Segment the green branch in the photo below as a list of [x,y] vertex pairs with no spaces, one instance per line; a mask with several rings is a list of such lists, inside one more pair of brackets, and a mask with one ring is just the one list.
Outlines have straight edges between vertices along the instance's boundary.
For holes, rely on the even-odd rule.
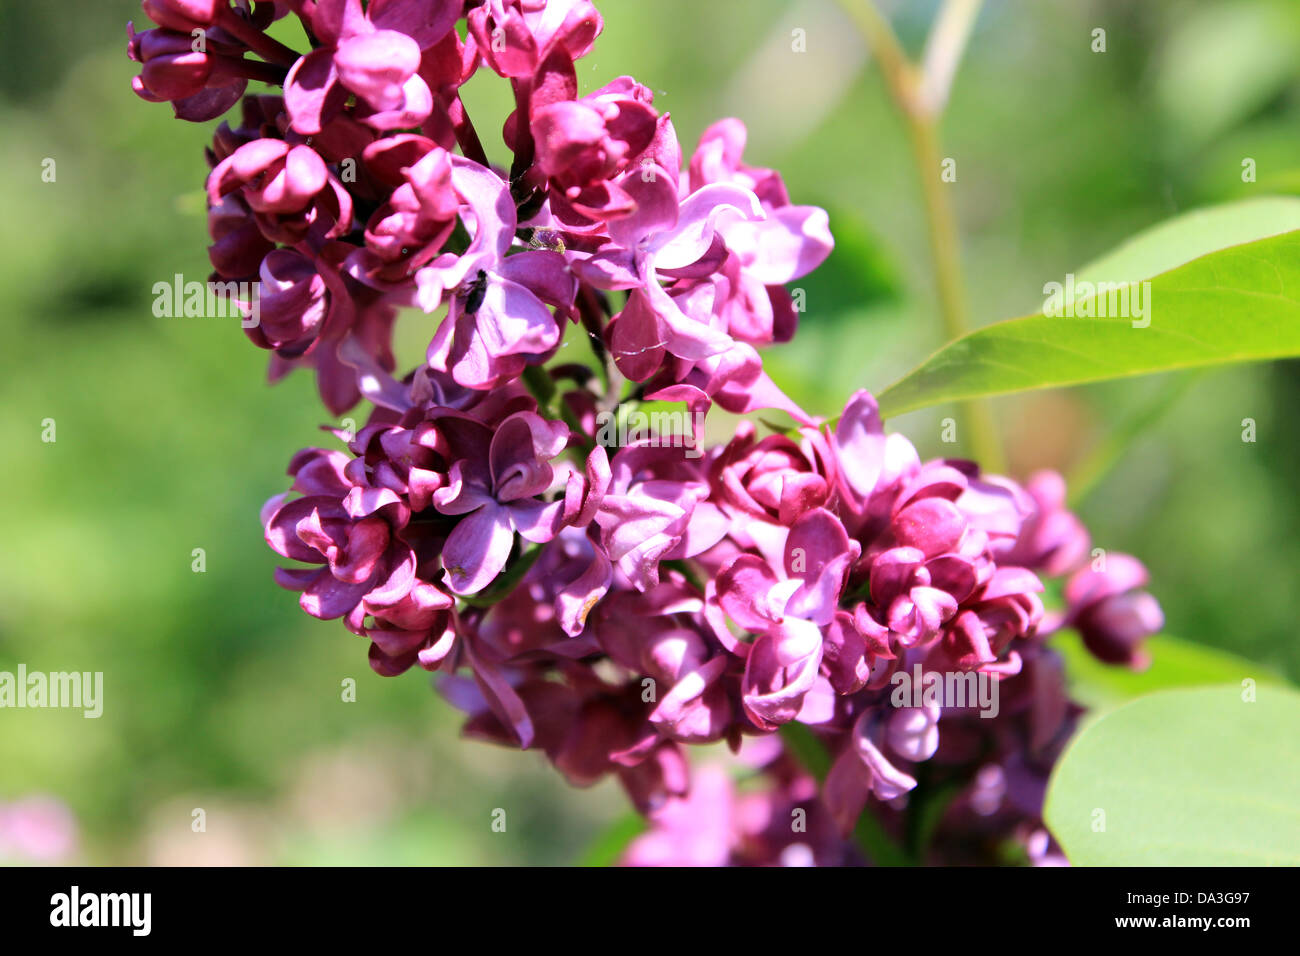
[[[924,73],[907,58],[890,24],[870,0],[838,0],[865,39],[880,68],[890,94],[905,123],[922,192],[941,323],[945,337],[951,341],[964,335],[969,329],[956,218],[941,173],[938,126],[954,76],[980,5],[979,0],[948,0],[937,19],[927,45]],[[994,421],[987,404],[971,401],[959,405],[960,430],[969,433],[969,447],[986,471],[999,472],[1005,470],[1005,461]]]

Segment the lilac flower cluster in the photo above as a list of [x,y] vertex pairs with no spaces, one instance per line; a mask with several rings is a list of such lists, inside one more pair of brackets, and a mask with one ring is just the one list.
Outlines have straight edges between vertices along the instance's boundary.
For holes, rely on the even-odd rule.
[[[688,158],[648,88],[625,76],[580,97],[574,61],[590,52],[603,20],[588,0],[143,0],[158,28],[130,35],[136,92],[195,122],[217,118],[242,101],[239,126],[221,123],[208,155],[210,255],[217,279],[260,282],[260,321],[247,334],[270,353],[273,379],[298,366],[314,369],[324,406],[338,416],[365,398],[374,409],[357,435],[337,431],[348,451],[306,448],[290,462],[291,488],[263,508],[266,541],[294,565],[276,573],[306,611],[367,639],[376,672],[441,671],[441,691],[466,712],[469,735],[543,752],[575,786],[614,775],[656,826],[639,855],[672,862],[674,821],[699,828],[698,802],[727,804],[725,785],[692,786],[687,745],[765,739],[775,803],[814,802],[819,808],[817,862],[850,862],[842,838],[869,803],[884,819],[897,812],[931,763],[973,795],[996,767],[1004,778],[1048,766],[1071,713],[1046,634],[1074,626],[1101,659],[1132,664],[1161,617],[1137,561],[1120,555],[1093,563],[1086,531],[1065,509],[1060,479],[1039,475],[1024,488],[963,461],[922,461],[905,437],[885,433],[873,397],[856,393],[832,428],[798,408],[765,374],[757,347],[790,339],[798,318],[787,284],[813,271],[833,249],[825,211],[793,204],[778,173],[744,163],[745,127],[735,119],[710,126]],[[731,441],[693,458],[653,435],[610,450],[598,441],[602,421],[639,400],[682,403],[693,413],[783,410],[796,424],[764,438],[742,419]],[[891,677],[914,669],[1003,679],[1017,704],[990,722],[950,706],[892,707]],[[492,166],[459,92],[479,70],[510,83],[515,107],[502,128],[509,165]],[[403,306],[437,316],[423,363],[402,374],[391,347],[394,319]],[[811,729],[834,760],[821,789],[773,743],[794,722]],[[790,843],[749,833],[740,852],[716,832],[717,861],[772,862]],[[311,50],[302,56],[266,33],[289,14],[299,19]],[[1065,612],[1045,613],[1040,574],[1069,577]],[[588,341],[596,363],[554,362],[563,345]],[[249,81],[279,84],[282,93],[246,93]],[[1038,809],[1030,799],[1012,824],[1032,823]]]

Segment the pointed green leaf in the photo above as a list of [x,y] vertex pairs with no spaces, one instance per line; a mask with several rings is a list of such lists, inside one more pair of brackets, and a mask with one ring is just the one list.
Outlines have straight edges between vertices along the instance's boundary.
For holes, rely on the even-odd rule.
[[1300,198],[1289,196],[1269,196],[1226,203],[1189,211],[1141,231],[1110,251],[1075,270],[1077,280],[1095,283],[1099,281],[1124,282],[1148,279],[1215,251],[1300,229]]
[[[1076,315],[1055,317],[1041,314],[995,323],[954,341],[879,396],[882,415],[889,417],[940,403],[1052,387],[1068,386],[1180,369],[1300,356],[1300,230],[1212,252],[1147,281],[1122,288],[1135,290],[1124,317],[1112,317],[1125,300],[1118,291],[1072,302]],[[1108,318],[1078,316],[1077,311],[1099,311],[1104,305]]]

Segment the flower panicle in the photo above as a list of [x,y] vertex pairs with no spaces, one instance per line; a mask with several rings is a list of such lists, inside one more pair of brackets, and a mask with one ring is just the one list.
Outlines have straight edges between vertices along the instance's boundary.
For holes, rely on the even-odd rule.
[[[583,94],[574,63],[592,50],[604,23],[591,0],[143,0],[154,29],[128,32],[136,94],[196,123],[224,117],[206,154],[210,257],[215,280],[257,283],[256,319],[244,332],[269,355],[272,380],[300,367],[314,371],[324,408],[339,417],[365,401],[371,410],[359,431],[335,431],[347,449],[304,448],[289,463],[290,489],[264,506],[265,541],[290,564],[276,574],[307,612],[365,637],[375,672],[436,671],[473,737],[540,751],[576,786],[615,775],[653,828],[629,850],[629,862],[861,862],[843,840],[865,809],[894,827],[919,778],[944,777],[963,789],[955,809],[1008,831],[1039,834],[1034,794],[1075,719],[1047,635],[1072,626],[1101,660],[1139,666],[1142,639],[1162,624],[1140,563],[1121,555],[1096,568],[1085,529],[1066,509],[1059,476],[1037,475],[1024,487],[960,460],[922,461],[906,437],[885,433],[873,396],[857,392],[831,429],[790,400],[765,373],[759,349],[793,337],[801,306],[788,287],[820,266],[835,246],[825,210],[793,203],[779,173],[745,163],[746,127],[733,118],[709,126],[689,157],[649,89],[628,75]],[[950,701],[894,702],[898,675],[971,675],[1004,688],[1000,716],[987,721]],[[514,103],[498,144],[482,141],[459,92],[480,70],[509,85]],[[763,795],[740,795],[711,768],[691,777],[688,747],[722,740],[771,784]],[[778,409],[795,425],[764,437],[743,419],[729,442],[704,448],[705,420],[715,406],[731,416]],[[435,316],[423,361],[400,370],[393,348],[394,323],[404,307]],[[783,727],[802,724],[831,754],[825,780],[815,780],[779,746]],[[653,426],[611,445],[609,423],[638,415],[641,400],[684,407],[676,434]],[[753,821],[808,800],[816,809],[807,841],[779,838]],[[268,34],[283,17],[296,17],[311,48],[300,54]],[[1044,609],[1043,577],[1067,577],[1064,609]],[[575,325],[592,346],[591,364],[562,353]],[[690,835],[701,820],[718,818],[707,841]]]

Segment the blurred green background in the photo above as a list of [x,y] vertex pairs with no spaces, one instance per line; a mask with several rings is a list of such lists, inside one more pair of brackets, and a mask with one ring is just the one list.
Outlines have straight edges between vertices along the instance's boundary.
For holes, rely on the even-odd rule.
[[[458,717],[419,671],[383,680],[367,668],[364,643],[337,624],[312,621],[274,583],[256,515],[263,500],[285,488],[284,467],[295,448],[330,441],[315,429],[326,420],[307,374],[267,387],[265,358],[231,321],[153,317],[153,283],[207,275],[202,152],[212,127],[181,123],[132,95],[123,24],[144,19],[135,0],[0,1],[0,294],[11,344],[0,350],[0,432],[7,505],[0,513],[0,669],[104,671],[104,717],[86,721],[79,711],[0,710],[0,801],[43,792],[67,802],[80,822],[79,861],[99,863],[571,863],[626,806],[616,785],[571,791],[538,758],[458,740]],[[943,127],[943,153],[958,160],[955,190],[973,316],[980,323],[1037,310],[1045,281],[1058,280],[1137,230],[1199,205],[1300,188],[1300,4],[1273,1],[991,2],[982,12]],[[828,207],[839,244],[831,262],[806,281],[808,311],[796,342],[768,353],[769,371],[807,409],[833,415],[853,388],[882,389],[941,343],[916,179],[902,130],[856,37],[832,0],[597,0],[607,27],[594,55],[579,64],[584,92],[627,72],[653,87],[689,151],[708,122],[737,114],[751,127],[748,162],[782,169],[795,201]],[[1172,634],[1237,653],[1294,679],[1300,678],[1295,592],[1299,569],[1300,371],[1294,363],[1210,372],[1181,394],[1080,506],[1098,545],[1136,553],[1148,564]],[[995,402],[1014,475],[1053,466],[1068,473],[1169,383],[1141,380]],[[501,160],[502,84],[482,72],[466,95],[493,160]],[[905,45],[918,51],[936,3],[908,1],[890,8]],[[941,409],[896,420],[927,455],[954,453],[939,441]],[[408,349],[433,331],[426,317],[407,316],[402,335]],[[1241,182],[1242,158],[1256,159],[1259,182]],[[1258,442],[1242,443],[1241,419],[1257,421]],[[507,833],[491,832],[493,809],[508,811]],[[1106,53],[1091,52],[1093,29],[1106,29]],[[793,29],[806,30],[807,53],[790,49]],[[206,572],[191,571],[193,548],[206,550]],[[191,831],[193,809],[206,811],[206,833]],[[357,701],[342,701],[344,679],[356,678]],[[43,420],[55,419],[58,440],[42,442]],[[44,159],[57,162],[56,182],[41,181]]]

